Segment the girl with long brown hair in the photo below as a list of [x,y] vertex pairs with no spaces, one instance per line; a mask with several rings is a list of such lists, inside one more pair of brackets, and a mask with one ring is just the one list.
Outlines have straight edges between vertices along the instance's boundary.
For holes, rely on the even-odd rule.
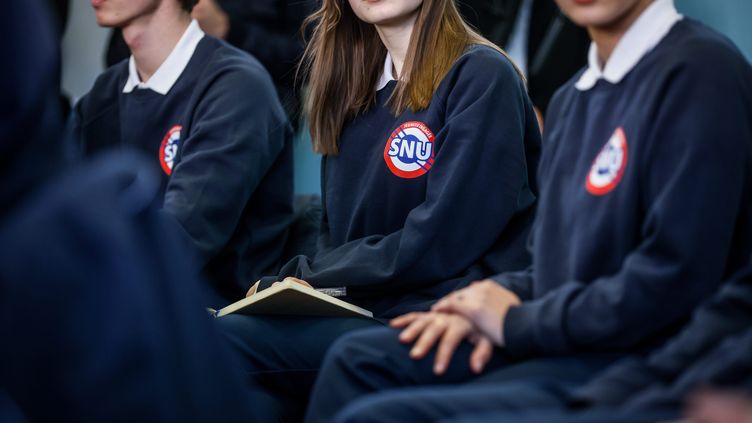
[[[537,190],[534,178],[540,144],[540,131],[521,76],[503,52],[465,25],[452,0],[326,0],[309,20],[315,27],[301,67],[308,77],[307,115],[315,149],[324,155],[322,163],[323,220],[316,257],[299,256],[283,266],[278,275],[261,279],[259,289],[290,276],[317,288],[340,288],[347,301],[370,310],[381,320],[414,310],[427,310],[435,300],[482,277],[503,271],[523,269],[530,263],[525,244],[532,218]],[[348,318],[283,318],[229,315],[218,321],[249,367],[252,401],[261,421],[290,420],[298,416],[327,347],[343,333],[379,323],[375,320]]]
[[[739,317],[740,286],[720,291],[734,294],[719,298],[717,292],[723,282],[746,286],[752,245],[752,66],[731,42],[700,23],[683,17],[670,0],[555,0],[571,21],[586,28],[592,40],[588,66],[561,88],[550,102],[539,174],[540,190],[532,239],[533,264],[528,272],[502,273],[449,294],[425,313],[408,313],[391,321],[392,328],[369,328],[342,336],[330,347],[311,397],[307,422],[482,421],[610,421],[675,421],[688,388],[720,382],[731,383],[743,367],[732,353],[744,343],[720,343],[721,334],[734,332],[715,311],[725,309]],[[555,414],[588,410],[610,413],[567,418]],[[697,307],[704,303],[707,307],[694,316],[703,318],[679,331]]]

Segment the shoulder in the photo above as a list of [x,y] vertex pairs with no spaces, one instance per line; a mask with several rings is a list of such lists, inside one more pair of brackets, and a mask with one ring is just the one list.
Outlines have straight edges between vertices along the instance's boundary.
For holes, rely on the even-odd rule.
[[650,60],[646,60],[647,64],[653,71],[655,75],[661,75],[667,78],[674,79],[678,76],[687,76],[693,80],[700,80],[722,82],[728,82],[738,78],[747,79],[752,78],[752,68],[739,50],[729,39],[717,32],[692,19],[685,18],[674,26],[666,37],[651,54]]
[[525,84],[517,69],[510,59],[498,50],[488,46],[475,44],[469,46],[465,51],[456,61],[442,81],[436,93],[438,97],[447,100],[454,97],[479,96],[490,92],[503,93],[507,99],[511,93],[516,97],[527,97]]
[[206,36],[202,43],[206,43],[205,47],[208,57],[199,81],[200,86],[195,91],[205,98],[226,98],[233,102],[234,107],[243,109],[243,105],[252,106],[256,111],[264,107],[274,109],[275,113],[285,114],[280,104],[274,84],[269,74],[259,61],[249,54],[213,37]]
[[586,70],[586,67],[577,72],[565,83],[554,92],[549,103],[548,108],[545,112],[547,122],[549,122],[558,115],[560,111],[567,108],[574,98],[579,92],[575,86],[578,81]]
[[118,95],[123,88],[128,76],[128,61],[127,59],[107,69],[97,77],[90,91],[79,100],[75,106],[79,119],[84,121],[88,121],[94,118],[106,109],[109,104],[115,104],[117,100]]
[[455,64],[450,70],[447,76],[452,77],[458,80],[469,79],[479,84],[486,83],[497,80],[501,80],[515,83],[522,82],[520,75],[516,67],[510,59],[500,51],[489,46],[477,44],[474,44],[467,47],[465,51],[457,60]]
[[241,87],[252,86],[259,88],[267,87],[273,90],[274,88],[273,82],[269,74],[260,62],[250,54],[234,47],[224,41],[208,36],[202,42],[207,43],[211,53],[205,71],[205,76],[210,77],[218,77],[227,79],[231,79],[235,82],[241,84]]

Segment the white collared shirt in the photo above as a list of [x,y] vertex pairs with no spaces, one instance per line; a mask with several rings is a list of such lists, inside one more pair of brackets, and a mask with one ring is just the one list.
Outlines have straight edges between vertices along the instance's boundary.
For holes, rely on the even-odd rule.
[[183,72],[188,64],[198,44],[205,35],[199,26],[196,20],[193,20],[169,55],[152,76],[146,82],[142,82],[138,73],[134,57],[131,55],[129,61],[129,76],[123,89],[123,93],[131,93],[135,88],[142,89],[150,89],[162,95],[166,95],[170,90]]
[[393,76],[393,61],[389,52],[387,52],[383,70],[376,87],[376,91],[379,91],[386,87],[388,83],[395,80]]
[[673,0],[655,0],[628,29],[616,46],[604,68],[601,68],[597,47],[594,42],[590,45],[588,61],[588,68],[574,86],[581,91],[587,91],[594,87],[598,80],[603,79],[613,84],[619,83],[639,62],[649,52],[666,36],[674,25],[684,17],[677,12]]

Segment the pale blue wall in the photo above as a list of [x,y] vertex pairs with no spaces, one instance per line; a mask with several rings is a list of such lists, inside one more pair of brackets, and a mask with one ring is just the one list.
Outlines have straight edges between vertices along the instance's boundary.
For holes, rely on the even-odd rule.
[[294,180],[295,192],[303,194],[320,194],[320,156],[313,153],[310,137],[308,135],[307,131],[300,131],[305,133],[296,137],[294,149],[295,171]]
[[736,43],[748,59],[752,61],[752,0],[675,0],[677,7],[681,13],[698,20],[710,26],[723,33]]

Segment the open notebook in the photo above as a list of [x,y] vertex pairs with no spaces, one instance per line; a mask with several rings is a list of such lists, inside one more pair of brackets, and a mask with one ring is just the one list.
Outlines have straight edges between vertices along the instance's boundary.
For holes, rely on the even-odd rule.
[[331,296],[292,281],[286,280],[218,310],[215,314],[217,318],[233,313],[256,315],[284,315],[307,316],[336,317],[360,317],[373,318],[373,314],[369,311]]

